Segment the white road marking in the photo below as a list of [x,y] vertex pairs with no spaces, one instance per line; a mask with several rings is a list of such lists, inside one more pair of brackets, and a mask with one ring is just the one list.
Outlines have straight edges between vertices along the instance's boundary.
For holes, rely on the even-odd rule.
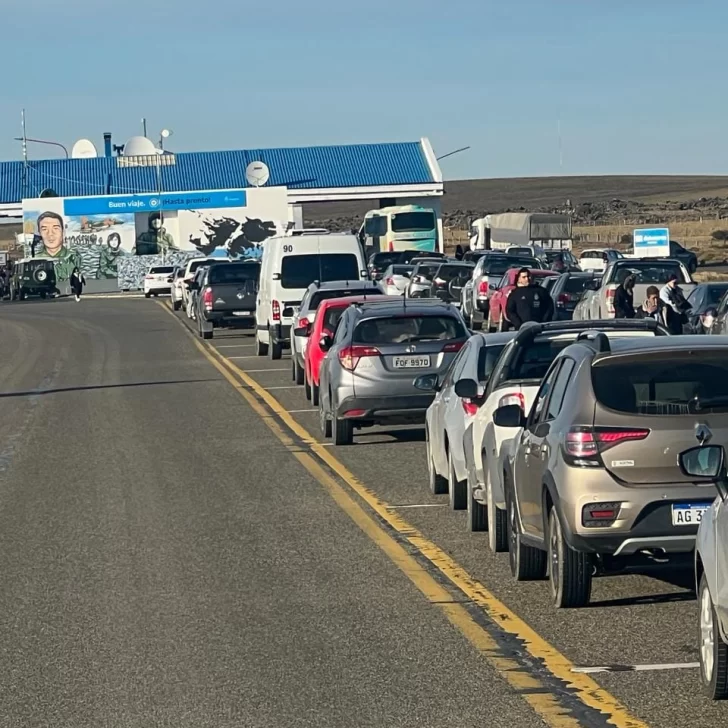
[[650,671],[657,671],[683,669],[695,669],[700,667],[700,662],[694,662],[690,663],[675,663],[655,664],[633,665],[613,665],[586,667],[573,667],[570,672],[576,673],[591,674],[605,672],[619,672]]
[[392,506],[388,506],[388,509],[392,510],[396,509],[415,508],[445,507],[449,507],[449,504],[443,504],[440,503],[436,504],[415,504]]

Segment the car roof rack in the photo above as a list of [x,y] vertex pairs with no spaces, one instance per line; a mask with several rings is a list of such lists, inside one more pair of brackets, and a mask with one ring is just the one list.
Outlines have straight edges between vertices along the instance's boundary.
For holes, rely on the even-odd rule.
[[580,343],[584,343],[592,345],[599,354],[611,353],[611,346],[609,338],[603,331],[593,330],[588,330],[580,333],[577,337],[576,341]]

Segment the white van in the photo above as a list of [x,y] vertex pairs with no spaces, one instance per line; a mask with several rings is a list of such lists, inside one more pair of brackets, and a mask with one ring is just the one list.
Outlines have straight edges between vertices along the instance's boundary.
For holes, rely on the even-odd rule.
[[256,354],[261,357],[269,353],[270,359],[280,359],[284,348],[290,348],[290,332],[294,316],[309,285],[315,281],[323,282],[337,280],[362,280],[368,277],[363,251],[357,236],[345,234],[291,236],[271,238],[264,243],[256,311]]

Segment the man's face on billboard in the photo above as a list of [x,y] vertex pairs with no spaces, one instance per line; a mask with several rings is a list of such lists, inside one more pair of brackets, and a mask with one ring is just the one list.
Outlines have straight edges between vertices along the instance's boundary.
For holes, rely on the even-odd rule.
[[51,217],[47,217],[40,222],[39,231],[46,251],[52,254],[57,253],[63,245],[63,228],[62,224],[58,219]]

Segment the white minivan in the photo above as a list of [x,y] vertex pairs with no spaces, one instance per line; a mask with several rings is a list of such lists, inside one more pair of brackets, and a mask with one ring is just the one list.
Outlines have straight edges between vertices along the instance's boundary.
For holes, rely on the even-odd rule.
[[364,254],[357,236],[347,234],[326,234],[318,235],[291,236],[270,238],[264,243],[256,311],[256,352],[258,356],[269,355],[271,359],[280,359],[283,349],[290,349],[290,332],[294,316],[309,285],[314,282],[361,280],[368,278]]

